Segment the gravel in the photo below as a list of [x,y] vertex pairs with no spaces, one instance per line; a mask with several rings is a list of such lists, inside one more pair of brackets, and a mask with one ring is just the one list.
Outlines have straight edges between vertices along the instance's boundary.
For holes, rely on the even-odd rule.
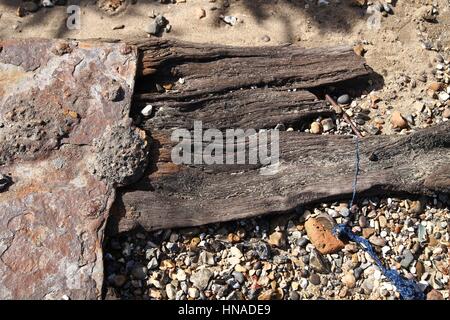
[[[374,248],[386,266],[397,269],[403,276],[417,281],[422,289],[432,298],[448,299],[448,246],[449,236],[447,224],[450,219],[448,197],[437,195],[431,198],[416,200],[392,198],[382,199],[376,198],[362,199],[350,217],[344,218],[340,214],[324,219],[328,213],[341,212],[343,207],[341,203],[326,203],[302,210],[303,215],[292,213],[285,217],[259,218],[186,229],[149,232],[130,232],[108,239],[105,251],[107,298],[126,299],[282,299],[288,300],[311,299],[399,299],[399,295],[394,286],[385,278],[367,253],[351,241],[341,250],[332,254],[321,255],[309,241],[304,225],[306,218],[315,217],[325,222],[330,219],[339,224],[349,218],[349,223],[355,233],[362,234],[365,226],[373,226],[369,239],[376,244]],[[270,237],[274,232],[281,233],[286,242],[284,246],[269,245]],[[178,247],[176,252],[168,248]]]

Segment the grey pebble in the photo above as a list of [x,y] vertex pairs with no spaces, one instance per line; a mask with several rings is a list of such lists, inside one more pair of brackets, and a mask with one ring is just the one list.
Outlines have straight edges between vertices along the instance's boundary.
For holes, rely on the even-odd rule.
[[265,36],[261,37],[261,40],[264,42],[269,42],[271,40],[269,36],[267,35],[263,35]]
[[245,279],[243,274],[240,272],[234,271],[232,274],[232,275],[236,281],[240,283],[240,284],[244,283]]
[[362,268],[358,267],[354,269],[354,275],[356,280],[358,280],[361,276],[364,270]]
[[414,261],[414,257],[411,251],[409,250],[405,250],[403,254],[403,258],[400,263],[403,268],[408,268],[413,261]]
[[360,118],[355,118],[355,123],[359,125],[364,125],[366,121],[364,119]]
[[299,294],[295,291],[291,291],[289,294],[289,299],[292,300],[299,300],[300,298]]
[[351,101],[351,99],[349,95],[348,94],[344,94],[344,95],[339,96],[337,100],[337,103],[342,105],[346,105],[350,103]]
[[305,247],[309,242],[309,240],[307,238],[303,237],[299,239],[298,238],[296,245],[297,243],[297,246],[301,247]]
[[40,6],[36,3],[32,1],[27,1],[22,4],[23,8],[28,12],[33,13],[37,11],[38,11],[39,7]]
[[145,280],[147,277],[147,271],[148,271],[147,267],[146,267],[139,264],[133,268],[131,273],[134,278],[138,280]]
[[393,8],[391,4],[387,3],[384,3],[383,6],[384,11],[390,14],[391,14],[395,13],[393,12]]

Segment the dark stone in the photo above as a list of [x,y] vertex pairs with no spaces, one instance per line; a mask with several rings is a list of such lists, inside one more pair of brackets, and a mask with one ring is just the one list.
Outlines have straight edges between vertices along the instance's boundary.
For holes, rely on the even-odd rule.
[[314,285],[320,285],[321,281],[321,280],[320,276],[314,273],[312,273],[309,278],[310,283]]

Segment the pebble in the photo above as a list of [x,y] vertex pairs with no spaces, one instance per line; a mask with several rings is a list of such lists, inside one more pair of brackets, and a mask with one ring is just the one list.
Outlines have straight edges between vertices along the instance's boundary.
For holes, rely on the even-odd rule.
[[147,267],[140,265],[138,265],[133,268],[131,273],[134,278],[138,280],[145,280],[147,277],[147,271],[148,271]]
[[167,296],[169,300],[175,300],[177,292],[175,287],[171,284],[167,284],[165,289],[166,293]]
[[186,274],[184,270],[182,269],[178,269],[177,274],[176,272],[176,277],[178,281],[185,281],[186,279]]
[[364,228],[362,231],[362,233],[363,237],[367,239],[371,237],[375,232],[375,229],[373,228]]
[[356,280],[355,276],[351,273],[347,273],[343,278],[342,276],[342,284],[343,282],[349,289],[354,288],[356,284]]
[[368,294],[372,293],[372,292],[374,288],[374,284],[373,277],[368,277],[368,278],[364,280],[361,286],[365,291]]
[[151,115],[152,114],[153,106],[149,104],[150,105],[145,106],[143,110],[141,112],[142,115],[147,117]]
[[414,201],[412,202],[410,206],[410,212],[416,216],[417,216],[423,213],[425,209],[425,201],[422,199],[418,199],[420,200]]
[[300,299],[300,295],[295,291],[290,291],[289,296],[290,300],[294,300],[295,301]]
[[355,46],[354,45],[353,49],[356,54],[360,56],[364,56],[364,55],[366,52],[366,50],[362,44],[359,44]]
[[277,231],[270,234],[268,242],[271,245],[277,247],[281,247],[285,246],[286,242],[285,234],[283,232],[279,232]]
[[418,228],[418,240],[421,244],[422,243],[427,241],[427,234],[426,229],[421,223]]
[[267,35],[265,35],[261,37],[261,41],[266,42],[270,42],[271,38]]
[[351,100],[350,96],[348,94],[344,94],[344,95],[339,96],[337,100],[337,103],[341,105],[346,105],[350,104]]
[[446,107],[443,112],[442,114],[443,118],[450,118],[450,107]]
[[434,92],[437,92],[443,89],[443,87],[442,83],[434,81],[435,82],[431,82],[428,87],[428,90],[430,90]]
[[318,251],[322,254],[329,254],[334,253],[344,248],[344,243],[335,237],[330,229],[325,228],[325,226],[315,218],[309,218],[305,223],[305,227],[307,235],[311,242]]
[[444,300],[443,295],[438,291],[434,289],[431,290],[431,291],[427,293],[427,297],[426,295],[427,300]]
[[299,284],[302,289],[306,289],[308,287],[309,283],[307,279],[303,278],[301,279],[300,280],[300,284]]
[[391,119],[391,123],[393,128],[403,129],[407,128],[408,124],[406,120],[403,118],[402,114],[398,111],[394,111],[392,114]]
[[354,276],[356,280],[359,280],[364,270],[362,268],[358,267],[354,269]]
[[311,254],[309,260],[310,265],[317,273],[328,274],[331,270],[328,261],[315,249],[311,251]]
[[200,293],[198,289],[194,287],[191,287],[188,289],[188,293],[189,297],[194,298],[194,299],[199,297],[200,295]]
[[374,235],[369,238],[369,242],[377,246],[382,247],[386,244],[386,240],[382,238],[375,235]]
[[447,102],[449,100],[450,96],[447,92],[441,91],[438,95],[439,100],[443,103]]
[[128,278],[124,275],[116,275],[113,280],[115,288],[116,287],[121,287],[126,283],[127,279]]
[[158,15],[151,21],[147,24],[144,30],[146,32],[152,35],[158,35],[168,22],[166,18],[164,16],[160,15]]
[[392,5],[391,5],[388,3],[384,3],[383,6],[384,11],[390,14],[393,14],[393,9]]
[[158,260],[154,257],[153,259],[152,257],[147,265],[147,268],[150,270],[156,269],[159,265]]
[[[367,226],[367,220],[365,216],[361,215],[360,214],[358,221],[359,226],[362,228],[368,227]],[[363,236],[366,238],[367,238],[364,234]]]
[[231,16],[227,15],[229,16],[221,16],[221,19],[226,23],[232,26],[236,25],[237,24],[237,20],[238,20],[235,16]]
[[321,120],[321,124],[324,132],[327,132],[333,130],[335,127],[335,125],[332,119],[328,118]]
[[382,227],[382,228],[386,227],[387,224],[387,220],[385,216],[381,215],[381,217],[380,215],[378,219],[379,221],[380,227]]
[[405,250],[403,253],[403,258],[400,263],[401,263],[401,266],[406,269],[406,267],[407,269],[414,260],[414,257],[411,251],[409,250]]
[[313,134],[321,134],[322,132],[322,125],[318,122],[312,122],[310,128],[310,132]]
[[205,290],[208,285],[209,281],[213,275],[212,271],[206,268],[203,268],[192,274],[190,278],[190,280],[194,286],[201,290]]
[[205,264],[210,265],[215,265],[215,261],[214,254],[210,252],[204,251],[200,253],[199,258],[198,260],[200,264],[205,265]]
[[320,276],[314,273],[312,273],[309,278],[309,282],[314,285],[320,285],[321,281],[321,280]]
[[235,271],[232,273],[232,277],[233,276],[235,280],[241,284],[243,284],[245,280],[244,275],[240,272]]
[[25,10],[26,11],[32,13],[38,11],[39,7],[40,6],[36,3],[32,1],[27,1],[22,4],[22,5]]

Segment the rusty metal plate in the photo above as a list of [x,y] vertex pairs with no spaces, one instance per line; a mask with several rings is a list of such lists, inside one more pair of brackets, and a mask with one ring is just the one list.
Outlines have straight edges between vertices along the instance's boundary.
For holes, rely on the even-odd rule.
[[114,186],[112,182],[98,177],[91,165],[97,160],[95,142],[105,138],[103,133],[120,122],[127,126],[136,69],[137,49],[118,43],[96,43],[56,40],[0,40],[0,173],[10,179],[10,183],[0,190],[0,299],[93,299],[101,297],[103,279],[102,242],[106,218],[114,196]]

